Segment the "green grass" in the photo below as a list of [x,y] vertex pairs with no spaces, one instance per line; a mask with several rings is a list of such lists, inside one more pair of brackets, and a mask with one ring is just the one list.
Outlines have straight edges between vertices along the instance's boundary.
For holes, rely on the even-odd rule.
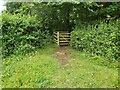
[[74,49],[69,49],[68,52],[72,52],[71,53],[74,57],[68,60],[69,63],[65,65],[61,65],[53,56],[54,56],[55,50],[59,47],[53,46],[49,46],[49,47],[45,49],[41,49],[35,52],[37,53],[33,54],[29,54],[21,58],[19,57],[15,57],[10,60],[9,59],[3,60],[2,81],[2,87],[7,88],[11,88],[9,87],[16,88],[49,88],[49,87],[53,88],[57,87],[58,88],[100,88],[109,88],[118,87],[118,72],[117,68],[110,68],[104,65],[100,65],[97,63],[89,59],[91,58],[87,57],[86,58],[86,54],[78,51],[72,50]]

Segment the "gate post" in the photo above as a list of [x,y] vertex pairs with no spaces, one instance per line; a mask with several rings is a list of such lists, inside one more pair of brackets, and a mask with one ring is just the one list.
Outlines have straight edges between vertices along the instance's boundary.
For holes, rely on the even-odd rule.
[[57,43],[59,46],[59,32],[57,32]]

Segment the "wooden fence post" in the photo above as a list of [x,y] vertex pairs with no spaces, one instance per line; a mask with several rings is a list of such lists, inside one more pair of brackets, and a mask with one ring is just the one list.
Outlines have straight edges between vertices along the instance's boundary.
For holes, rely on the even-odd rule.
[[57,43],[59,46],[59,32],[57,32]]

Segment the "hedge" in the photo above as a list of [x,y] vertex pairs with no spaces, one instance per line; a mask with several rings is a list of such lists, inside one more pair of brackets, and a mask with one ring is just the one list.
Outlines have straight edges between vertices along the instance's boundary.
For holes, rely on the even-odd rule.
[[36,48],[40,48],[46,45],[50,42],[50,38],[51,38],[48,30],[43,30],[42,27],[42,23],[40,21],[39,22],[35,16],[25,15],[18,14],[14,14],[14,15],[6,13],[2,13],[2,53],[3,57],[9,56],[11,54],[20,53],[24,54],[25,53],[30,52]]
[[80,25],[77,25],[74,31],[72,31],[71,36],[71,46],[75,48],[80,50],[81,51],[85,51],[90,53],[94,55],[94,54],[100,56],[104,57],[110,60],[119,60],[120,52],[119,53],[120,49],[120,32],[119,27],[118,20],[116,20],[112,21],[112,20],[108,23],[109,22],[99,20],[99,21],[90,22],[86,24],[85,23]]

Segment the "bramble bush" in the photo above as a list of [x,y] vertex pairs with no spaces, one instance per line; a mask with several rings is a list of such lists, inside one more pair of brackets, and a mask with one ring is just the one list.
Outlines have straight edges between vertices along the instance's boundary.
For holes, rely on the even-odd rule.
[[2,12],[2,53],[3,57],[9,56],[11,54],[15,54],[19,53],[24,54],[32,51],[36,49],[34,48],[40,48],[48,44],[49,42],[50,44],[51,37],[48,30],[43,30],[42,27],[42,23],[34,16],[27,15],[15,14],[14,15],[10,14],[4,12],[3,14]]
[[120,47],[119,49],[120,43],[120,30],[118,29],[119,27],[118,20],[110,21],[108,24],[106,21],[96,20],[98,21],[90,22],[87,24],[85,24],[85,23],[78,26],[78,24],[76,27],[74,31],[72,31],[71,36],[71,46],[82,51],[85,51],[91,53],[91,54],[100,56],[104,57],[109,60],[118,60],[119,58],[120,53],[119,51]]

